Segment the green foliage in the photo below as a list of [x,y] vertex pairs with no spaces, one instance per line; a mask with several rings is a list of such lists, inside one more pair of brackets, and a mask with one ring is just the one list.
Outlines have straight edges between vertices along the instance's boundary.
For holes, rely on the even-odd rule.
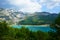
[[51,24],[51,28],[54,29],[50,31],[49,34],[49,39],[47,40],[60,40],[60,13],[53,24]]
[[31,31],[27,28],[21,27],[23,28],[17,29],[19,28],[15,28],[8,26],[8,24],[4,21],[2,22],[0,22],[0,40],[46,40],[48,36],[48,34],[44,32],[40,31],[35,32]]
[[0,22],[0,39],[4,37],[2,36],[4,36],[8,33],[9,29],[7,24],[6,21],[2,21],[4,22]]

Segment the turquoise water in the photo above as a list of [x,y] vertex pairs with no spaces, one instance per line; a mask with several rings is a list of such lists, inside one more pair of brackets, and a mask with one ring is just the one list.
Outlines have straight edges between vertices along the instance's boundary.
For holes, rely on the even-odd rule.
[[47,32],[51,30],[50,26],[36,26],[30,25],[26,26],[18,25],[13,25],[14,28],[18,28],[25,27],[32,31],[36,31],[41,30],[39,31]]

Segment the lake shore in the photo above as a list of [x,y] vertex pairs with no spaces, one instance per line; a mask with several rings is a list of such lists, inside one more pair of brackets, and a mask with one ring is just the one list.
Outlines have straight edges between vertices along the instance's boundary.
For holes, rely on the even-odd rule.
[[[41,27],[39,26],[43,27],[47,27],[51,25],[47,24],[44,24],[46,25],[16,25],[17,26],[24,26],[22,27],[26,26],[24,27],[32,26],[30,27],[34,26],[32,27],[38,27],[36,26]],[[10,26],[14,26],[14,25],[10,25]]]

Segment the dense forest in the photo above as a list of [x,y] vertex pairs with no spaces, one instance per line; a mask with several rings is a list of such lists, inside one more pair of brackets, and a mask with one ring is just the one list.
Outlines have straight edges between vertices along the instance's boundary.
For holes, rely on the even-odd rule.
[[13,28],[8,25],[9,24],[5,22],[7,21],[1,21],[0,24],[0,40],[60,40],[60,16],[59,14],[55,21],[51,24],[51,28],[54,29],[48,32],[37,31],[35,32],[31,31],[28,29],[23,27],[19,29],[17,28]]

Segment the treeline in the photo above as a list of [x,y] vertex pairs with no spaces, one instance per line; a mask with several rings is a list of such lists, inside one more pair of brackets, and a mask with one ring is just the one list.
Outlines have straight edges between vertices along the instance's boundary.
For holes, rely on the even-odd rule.
[[31,31],[28,29],[23,27],[19,29],[18,28],[14,28],[9,26],[7,22],[6,24],[6,21],[4,21],[0,22],[0,40],[60,40],[60,13],[59,15],[56,19],[51,25],[52,30],[48,32],[37,31],[35,32]]

